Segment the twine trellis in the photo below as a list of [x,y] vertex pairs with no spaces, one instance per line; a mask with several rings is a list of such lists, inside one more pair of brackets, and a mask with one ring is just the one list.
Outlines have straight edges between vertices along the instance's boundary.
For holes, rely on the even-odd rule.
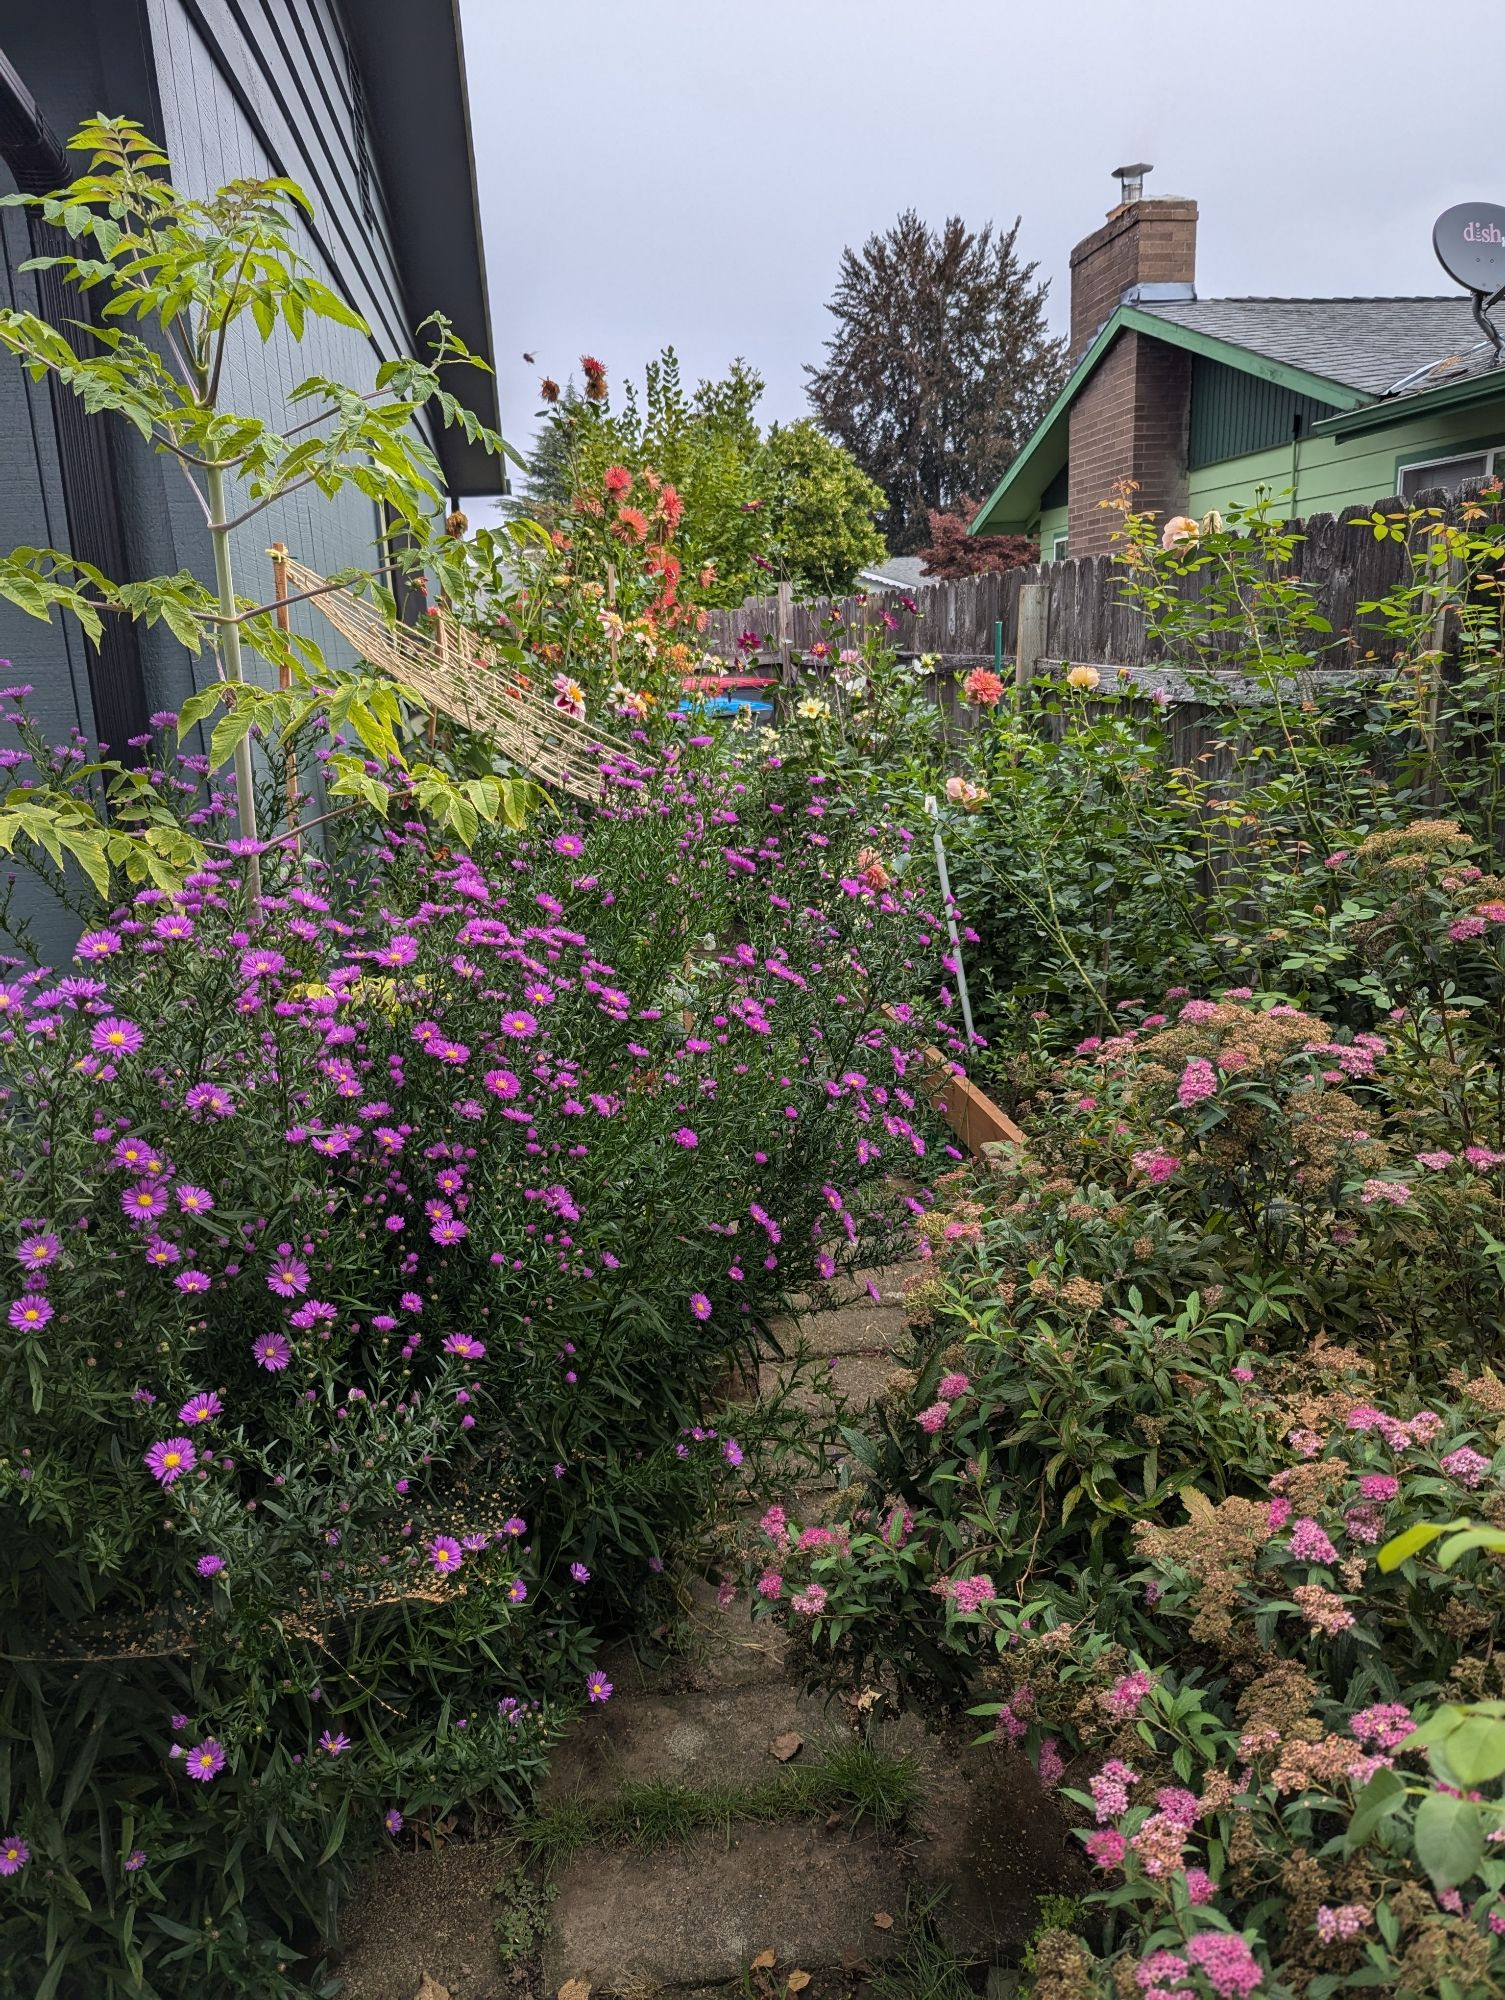
[[598,732],[529,687],[516,671],[500,662],[489,646],[442,607],[430,612],[420,627],[389,623],[377,606],[344,586],[334,585],[288,554],[279,561],[289,596],[308,600],[366,663],[411,689],[427,707],[467,729],[488,737],[507,759],[548,786],[594,802],[602,795],[602,764],[631,756],[626,746]]

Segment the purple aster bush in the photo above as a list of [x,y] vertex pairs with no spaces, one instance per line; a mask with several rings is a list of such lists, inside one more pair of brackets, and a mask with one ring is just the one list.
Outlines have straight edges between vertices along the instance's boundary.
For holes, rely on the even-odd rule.
[[[719,1427],[716,1388],[796,1295],[905,1241],[932,1174],[953,1162],[931,1112],[932,1042],[956,1050],[935,1009],[945,932],[905,837],[773,757],[736,762],[674,742],[608,773],[598,806],[446,851],[418,821],[344,822],[332,855],[262,854],[263,900],[250,907],[222,793],[185,792],[211,857],[176,893],[153,888],[91,917],[75,970],[0,964],[0,1145],[9,1283],[0,1410],[0,1641],[29,1664],[0,1713],[12,1749],[11,1828],[34,1858],[0,1897],[0,1949],[23,1978],[53,1921],[76,1989],[115,1997],[146,1990],[121,1953],[122,1923],[146,1881],[173,1931],[136,1921],[132,1948],[160,1990],[284,1991],[277,1968],[335,1938],[339,1889],[390,1815],[498,1814],[523,1800],[563,1719],[589,1697],[596,1647],[667,1589],[666,1561],[765,1441],[750,1413]],[[108,1860],[100,1826],[152,1857],[139,1876]]]

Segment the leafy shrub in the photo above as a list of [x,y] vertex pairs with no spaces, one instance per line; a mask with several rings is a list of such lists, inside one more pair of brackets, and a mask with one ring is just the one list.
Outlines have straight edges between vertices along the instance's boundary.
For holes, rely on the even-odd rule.
[[17,971],[0,985],[1,1148],[11,1280],[0,1427],[4,1649],[15,1670],[0,1703],[0,1799],[11,1855],[0,1918],[10,1991],[74,1994],[284,1991],[297,1952],[333,1935],[338,1889],[383,1827],[460,1808],[477,1822],[517,1804],[569,1709],[610,1693],[592,1667],[596,1632],[627,1619],[758,1431],[728,1435],[714,1414],[715,1383],[789,1297],[886,1242],[880,1175],[927,1154],[925,1021],[880,1003],[922,980],[938,926],[871,853],[904,863],[890,836],[768,759],[734,770],[701,759],[703,742],[611,770],[600,808],[454,854],[418,823],[354,841],[340,866],[263,854],[264,902],[248,902],[222,809],[193,806],[215,859],[175,894],[151,887],[86,932],[70,975]]

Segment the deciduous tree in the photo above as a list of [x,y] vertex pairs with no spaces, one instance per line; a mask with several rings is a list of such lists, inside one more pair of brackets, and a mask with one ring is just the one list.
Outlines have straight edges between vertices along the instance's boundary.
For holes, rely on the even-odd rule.
[[997,573],[1038,560],[1038,543],[1026,535],[994,535],[972,536],[967,532],[981,505],[974,497],[963,496],[954,512],[928,511],[930,542],[918,551],[927,576],[950,580],[982,574]]

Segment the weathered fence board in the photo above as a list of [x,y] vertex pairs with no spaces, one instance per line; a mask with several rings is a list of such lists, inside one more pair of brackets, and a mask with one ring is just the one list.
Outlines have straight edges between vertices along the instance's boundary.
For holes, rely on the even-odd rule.
[[[1020,592],[1031,583],[1043,586],[1050,594],[1043,653],[1047,658],[1138,667],[1162,656],[1124,590],[1122,566],[1111,556],[1094,556],[1026,566],[1002,574],[934,583],[914,593],[889,588],[834,600],[792,603],[771,597],[750,600],[734,611],[712,613],[704,637],[709,652],[732,660],[743,634],[756,634],[763,657],[786,648],[797,658],[834,635],[828,621],[835,612],[848,633],[885,623],[901,654],[937,653],[948,668],[962,670],[993,661],[996,651],[1012,664],[1018,648]],[[1391,495],[1367,506],[1307,518],[1293,553],[1290,573],[1314,589],[1316,608],[1332,627],[1329,664],[1338,665],[1384,644],[1385,632],[1364,622],[1357,605],[1382,597],[1405,577],[1410,559],[1405,545],[1352,525],[1376,511],[1403,511],[1408,504]],[[1184,598],[1194,602],[1205,588],[1205,577],[1194,573],[1179,581]],[[1439,492],[1421,495],[1415,505],[1454,506],[1456,497]],[[1221,645],[1232,651],[1238,638],[1230,634]]]

